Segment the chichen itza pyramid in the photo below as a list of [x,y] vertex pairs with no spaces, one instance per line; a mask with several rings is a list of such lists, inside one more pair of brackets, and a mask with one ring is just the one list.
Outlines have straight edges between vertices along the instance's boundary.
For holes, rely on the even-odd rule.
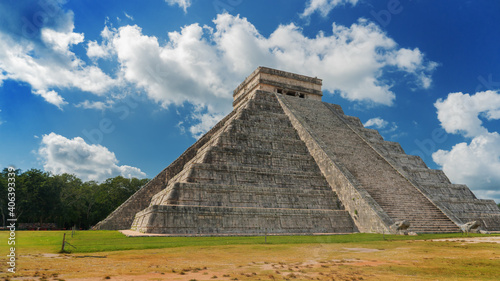
[[95,229],[132,229],[140,232],[179,235],[204,234],[208,235],[303,234],[367,232],[394,233],[393,224],[403,221],[411,223],[408,231],[420,233],[459,232],[459,225],[478,220],[483,230],[500,231],[500,211],[494,201],[477,199],[467,186],[451,183],[442,171],[429,169],[420,157],[406,154],[398,143],[385,141],[376,130],[364,128],[358,117],[346,116],[340,106],[322,102],[322,80],[259,66],[234,92],[233,111],[191,146],[178,158],[95,227]]

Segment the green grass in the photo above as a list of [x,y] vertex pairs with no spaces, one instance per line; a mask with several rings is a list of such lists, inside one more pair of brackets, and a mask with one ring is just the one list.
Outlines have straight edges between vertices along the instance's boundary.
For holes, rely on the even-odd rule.
[[[77,248],[75,249],[67,245],[66,249],[74,253],[84,253],[110,251],[154,249],[194,246],[242,245],[264,244],[264,236],[208,237],[127,237],[117,231],[77,231],[73,237],[71,237],[71,231],[16,231],[16,248],[24,252],[33,253],[56,253],[60,251],[62,242],[63,234],[66,233],[66,240]],[[461,237],[467,237],[459,233],[451,234],[425,234],[417,236],[404,236],[358,233],[359,234],[316,236],[267,236],[267,244],[296,244],[337,243],[368,243],[387,240],[393,241],[408,240],[418,240]],[[0,232],[0,241],[7,241],[9,232]],[[6,242],[0,244],[0,250],[5,253],[9,247]],[[478,236],[485,236],[478,234],[470,234],[469,237]]]

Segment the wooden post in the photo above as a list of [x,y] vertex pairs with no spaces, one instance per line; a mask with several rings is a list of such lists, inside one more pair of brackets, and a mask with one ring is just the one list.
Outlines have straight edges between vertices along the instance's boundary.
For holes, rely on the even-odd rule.
[[65,243],[65,239],[66,233],[64,233],[63,238],[61,252],[64,252]]

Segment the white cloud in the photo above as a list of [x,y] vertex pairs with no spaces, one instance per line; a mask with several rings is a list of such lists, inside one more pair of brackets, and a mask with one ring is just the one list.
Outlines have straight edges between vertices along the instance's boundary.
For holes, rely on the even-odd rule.
[[412,69],[399,65],[392,58],[402,49],[374,24],[363,20],[348,27],[333,24],[331,36],[326,36],[321,32],[313,38],[304,37],[301,29],[293,24],[279,26],[267,39],[258,33],[254,26],[245,19],[224,14],[219,16],[215,21],[217,30],[214,34],[214,40],[223,54],[222,58],[226,65],[231,66],[230,71],[248,74],[257,64],[280,68],[285,70],[323,78],[323,89],[332,92],[338,92],[346,99],[354,101],[367,101],[380,104],[391,105],[396,95],[390,90],[394,81],[386,81],[382,79],[386,67],[393,67],[402,72],[413,75],[419,80],[423,77],[429,77],[428,71],[430,62],[423,60]]
[[[221,114],[201,113],[197,113],[193,115],[193,119],[197,120],[199,122],[195,125],[190,127],[189,131],[194,137],[198,139],[199,138],[205,133],[218,123],[218,122],[225,116]],[[180,127],[183,124],[179,124]]]
[[[434,162],[442,166],[443,170],[453,182],[466,184],[474,190],[483,192],[490,191],[500,192],[500,135],[496,132],[492,133],[486,133],[473,138],[470,143],[461,143],[457,144],[449,151],[443,150],[439,150],[432,155]],[[493,199],[500,201],[500,195]]]
[[61,96],[54,89],[61,89],[74,88],[100,95],[104,93],[118,83],[107,75],[98,66],[88,66],[71,51],[72,46],[82,43],[84,39],[84,34],[74,32],[73,16],[72,12],[61,12],[61,16],[57,23],[50,26],[43,26],[38,30],[32,31],[39,32],[39,37],[34,33],[33,38],[20,37],[10,30],[0,28],[0,73],[0,80],[10,79],[28,83],[32,88],[32,92],[45,98],[48,102],[60,107],[66,104]]
[[377,129],[382,129],[386,127],[389,123],[383,119],[379,117],[375,117],[375,118],[370,119],[366,122],[364,124],[365,127],[373,127]]
[[129,19],[133,21],[134,20],[133,16],[130,15],[125,12],[124,11],[124,15]]
[[92,40],[87,43],[87,56],[92,59],[103,58],[108,58],[112,55],[113,51],[110,42],[109,42],[113,35],[115,30],[110,30],[106,25],[105,27],[101,32],[102,41],[100,45],[96,41],[92,41]]
[[449,133],[460,133],[468,137],[472,137],[484,134],[488,131],[482,124],[480,117],[490,120],[500,119],[500,94],[496,91],[490,91],[479,92],[474,95],[464,94],[460,92],[456,93],[450,93],[445,100],[441,99],[437,100],[435,106],[438,110],[438,118],[441,123],[441,126]]
[[0,67],[0,88],[3,84],[3,81],[8,78],[4,75],[4,74],[2,69]]
[[69,49],[71,45],[80,44],[84,39],[84,35],[81,33],[76,33],[72,32],[73,28],[70,31],[62,32],[46,28],[41,29],[41,37],[44,42],[48,45],[52,47],[52,49],[67,56],[72,56],[73,54]]
[[395,56],[389,58],[389,61],[395,65],[399,68],[410,73],[421,73],[417,75],[417,76],[420,81],[420,85],[424,88],[430,87],[431,79],[424,73],[433,71],[438,65],[438,64],[434,62],[424,63],[424,56],[417,47],[413,50],[407,49],[401,49],[396,52]]
[[105,50],[104,46],[99,45],[96,41],[89,41],[87,45],[87,56],[90,58],[102,58],[107,56],[108,54],[109,53]]
[[397,132],[398,126],[395,122],[389,122],[379,117],[375,117],[370,119],[363,124],[365,128],[370,128],[370,127],[379,131],[379,132],[385,139],[394,140],[398,138],[407,134],[408,133],[402,132]]
[[79,102],[81,103],[75,105],[75,107],[87,109],[93,109],[102,110],[107,109],[112,107],[112,106],[115,102],[112,100],[106,100],[105,102],[99,101],[92,101],[86,100],[82,102]]
[[[207,117],[198,118],[199,111],[193,113],[193,117],[203,123],[189,130],[196,135],[202,132],[209,120],[225,115],[231,108],[232,90],[259,65],[267,66],[307,75],[323,78],[323,89],[331,93],[336,93],[349,100],[387,105],[391,105],[396,97],[391,88],[395,82],[385,75],[394,71],[403,73],[419,86],[429,87],[431,80],[430,74],[435,66],[417,49],[401,48],[376,25],[364,20],[350,26],[332,25],[332,34],[327,36],[322,31],[313,37],[306,37],[301,28],[293,24],[281,25],[268,36],[263,36],[248,19],[221,13],[213,22],[215,27],[193,24],[185,26],[179,31],[169,32],[166,43],[156,37],[143,34],[141,28],[136,25],[123,26],[117,29],[105,27],[101,33],[101,42],[93,41],[84,42],[84,34],[74,32],[72,13],[68,13],[63,25],[41,28],[40,35],[43,44],[38,44],[25,40],[17,41],[0,31],[0,67],[0,79],[11,79],[25,82],[31,85],[33,91],[60,108],[65,105],[63,89],[74,88],[99,95],[105,95],[118,87],[130,87],[130,91],[143,90],[148,98],[163,106],[191,104],[206,111]],[[108,59],[119,64],[113,78],[104,73],[98,66],[96,59]],[[72,46],[86,44],[88,56],[95,64],[89,66],[72,52]],[[104,108],[105,104],[88,100],[76,105],[85,108]],[[337,5],[343,1],[311,1],[309,6],[314,7]],[[175,4],[185,8],[189,7],[191,1],[170,1],[169,4]]]
[[191,0],[166,0],[164,1],[170,5],[170,6],[177,5],[184,10],[185,14],[187,12],[187,8],[191,6]]
[[[186,102],[205,109],[210,116],[222,116],[230,110],[233,89],[250,73],[258,66],[262,65],[322,78],[324,89],[332,93],[339,93],[345,98],[352,101],[363,101],[377,104],[392,105],[395,95],[390,89],[395,82],[383,77],[388,67],[414,77],[415,83],[421,85],[421,78],[424,77],[431,81],[430,74],[433,63],[426,60],[420,51],[401,48],[376,25],[365,20],[361,20],[349,27],[333,24],[332,29],[333,35],[327,36],[321,32],[312,38],[306,37],[300,28],[293,24],[281,25],[268,37],[261,35],[255,27],[245,18],[226,14],[218,15],[214,22],[215,28],[193,24],[184,27],[179,31],[168,32],[168,43],[160,44],[158,38],[143,34],[139,26],[124,26],[117,29],[104,28],[102,44],[92,43],[88,49],[88,56],[102,57],[111,54],[116,57],[120,64],[120,76],[126,81],[144,90],[149,98],[166,107],[172,104],[181,105]],[[201,124],[190,131],[199,132],[205,126]]]
[[52,90],[51,91],[41,90],[37,90],[32,92],[34,93],[34,94],[42,96],[46,101],[56,106],[60,109],[62,109],[62,106],[67,104],[67,102],[56,92]]
[[472,95],[460,93],[450,93],[446,99],[439,99],[435,104],[441,125],[448,133],[460,134],[471,139],[470,143],[463,142],[455,145],[449,150],[439,150],[432,155],[434,162],[441,166],[445,172],[453,182],[466,184],[474,190],[478,196],[489,196],[500,202],[500,135],[496,132],[489,132],[487,128],[483,126],[480,116],[488,120],[500,120],[500,94],[495,91],[484,91]]
[[70,139],[52,132],[47,135],[43,135],[40,147],[38,153],[44,163],[44,170],[56,174],[60,174],[65,173],[74,174],[85,181],[91,180],[102,181],[108,178],[118,176],[143,178],[147,175],[138,168],[125,165],[119,166],[115,154],[104,147],[100,145],[88,145],[82,138],[78,137]]
[[348,3],[349,3],[353,6],[357,5],[358,0],[309,0],[307,4],[305,9],[301,15],[302,17],[306,17],[311,15],[316,12],[318,12],[324,17],[326,17],[332,9],[340,5],[344,5]]

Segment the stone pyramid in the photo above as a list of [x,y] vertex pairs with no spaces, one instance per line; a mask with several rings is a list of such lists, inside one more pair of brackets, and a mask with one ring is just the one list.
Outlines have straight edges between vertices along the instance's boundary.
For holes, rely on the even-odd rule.
[[459,232],[459,225],[472,221],[478,221],[484,229],[500,231],[500,211],[494,201],[477,199],[467,186],[452,184],[442,171],[429,169],[418,156],[406,155],[398,143],[385,141],[376,130],[364,128],[358,117],[345,116],[340,106],[322,102],[321,79],[304,76],[259,66],[234,92],[233,111],[190,147],[176,160],[96,226],[95,229],[131,229],[146,233],[159,233],[177,235],[250,235],[267,233],[286,234],[307,234],[364,232],[395,233],[394,224],[403,221],[411,223],[408,230],[420,233]]

